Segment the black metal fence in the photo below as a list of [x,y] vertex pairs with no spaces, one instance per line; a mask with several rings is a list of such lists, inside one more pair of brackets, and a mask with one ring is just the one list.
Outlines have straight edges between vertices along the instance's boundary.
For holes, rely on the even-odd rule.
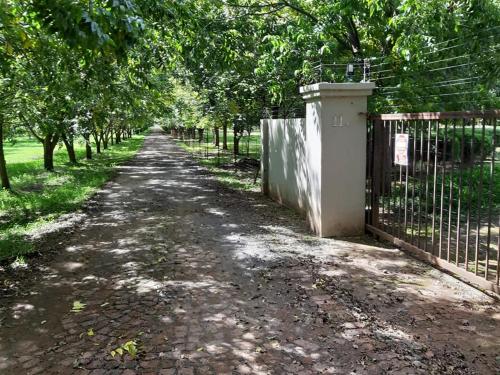
[[488,289],[499,292],[500,264],[500,135],[498,129],[500,110],[478,112],[453,112],[390,114],[370,116],[368,120],[367,165],[367,229],[373,233],[399,244],[403,248],[452,272],[457,273]]

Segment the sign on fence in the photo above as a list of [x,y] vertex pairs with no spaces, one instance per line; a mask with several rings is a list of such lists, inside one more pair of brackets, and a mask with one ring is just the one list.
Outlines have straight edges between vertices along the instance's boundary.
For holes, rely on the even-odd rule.
[[395,152],[394,161],[396,165],[408,166],[408,153],[409,135],[407,134],[396,134],[395,137]]

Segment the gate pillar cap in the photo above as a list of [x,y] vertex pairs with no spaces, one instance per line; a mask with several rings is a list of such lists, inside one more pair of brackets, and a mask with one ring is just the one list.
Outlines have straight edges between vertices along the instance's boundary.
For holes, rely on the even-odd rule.
[[322,82],[313,84],[300,87],[300,92],[302,95],[304,100],[316,99],[326,97],[343,97],[366,96],[370,96],[373,92],[376,86],[374,82],[348,83],[335,83]]

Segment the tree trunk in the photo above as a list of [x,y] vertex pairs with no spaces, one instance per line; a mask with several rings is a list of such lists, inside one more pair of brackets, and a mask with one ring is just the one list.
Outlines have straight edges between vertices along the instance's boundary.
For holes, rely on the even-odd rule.
[[114,143],[119,144],[121,143],[121,135],[119,130],[117,130],[116,133],[116,142]]
[[224,123],[223,126],[223,148],[224,150],[228,150],[227,139],[227,123]]
[[215,127],[214,130],[215,135],[214,139],[214,143],[215,147],[219,147],[220,141],[219,127]]
[[239,145],[240,139],[237,132],[236,127],[234,129],[233,149],[233,153],[235,156],[239,155]]
[[65,134],[63,134],[62,137],[63,142],[65,145],[70,163],[73,164],[77,164],[76,154],[75,152],[74,145],[74,141],[72,137],[69,137]]
[[45,136],[43,144],[44,152],[44,168],[48,171],[52,171],[54,170],[54,166],[53,155],[55,147],[57,144],[59,139],[59,135],[49,134]]
[[92,149],[89,143],[87,141],[86,143],[86,158],[87,160],[91,160],[92,158]]
[[10,190],[11,188],[9,179],[7,171],[3,145],[3,115],[0,115],[0,175],[1,185],[3,189],[5,189]]
[[101,139],[103,146],[104,150],[107,150],[108,148],[109,137],[109,133],[104,134],[101,138]]
[[96,147],[96,153],[99,154],[101,153],[101,138],[99,134],[100,133],[94,132],[93,135],[94,140]]
[[87,160],[91,160],[92,158],[92,150],[90,142],[90,136],[88,135],[84,135],[86,151],[86,158]]
[[203,128],[199,128],[201,129],[198,129],[198,141],[200,144],[203,140],[204,129]]

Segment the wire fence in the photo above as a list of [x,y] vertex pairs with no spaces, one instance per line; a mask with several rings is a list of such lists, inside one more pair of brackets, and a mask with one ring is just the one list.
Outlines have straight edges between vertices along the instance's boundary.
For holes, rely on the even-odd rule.
[[400,56],[373,57],[348,63],[323,63],[313,64],[312,72],[304,83],[323,82],[375,82],[377,87],[373,96],[370,100],[370,113],[473,110],[483,110],[489,108],[498,108],[500,104],[500,26],[495,26],[473,34],[464,34],[463,36],[423,46]]
[[224,141],[223,128],[213,129],[200,129],[192,128],[190,129],[170,129],[171,136],[184,144],[189,151],[199,158],[210,161],[212,166],[222,166],[226,164],[233,164],[243,159],[247,159],[260,160],[261,147],[260,138],[260,132],[259,128],[254,128],[241,134],[237,134],[238,153],[235,152],[235,136],[232,128],[227,129],[226,143]]

